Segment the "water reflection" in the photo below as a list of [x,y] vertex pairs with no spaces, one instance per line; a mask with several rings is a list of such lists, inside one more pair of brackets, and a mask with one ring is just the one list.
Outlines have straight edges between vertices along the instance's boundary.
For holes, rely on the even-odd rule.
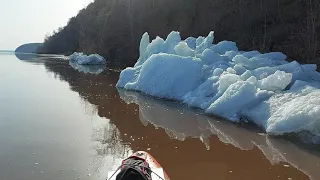
[[[92,81],[86,81],[85,74],[75,71],[68,65],[68,61],[62,60],[56,60],[45,57],[37,58],[30,61],[19,61],[14,54],[0,56],[1,62],[7,66],[0,66],[0,179],[10,179],[14,180],[25,179],[39,180],[74,179],[99,180],[105,179],[108,171],[119,165],[122,159],[131,154],[131,147],[126,143],[121,141],[120,130],[107,118],[99,116],[99,106],[89,102],[87,98],[92,96],[77,92],[83,92],[90,89],[95,83]],[[71,90],[68,82],[75,81],[74,85],[79,85]],[[77,81],[79,77],[82,81]],[[66,78],[62,75],[67,75]],[[96,93],[89,93],[92,95]],[[82,91],[78,88],[81,87]]]
[[[121,141],[120,137],[120,133],[117,127],[111,123],[109,119],[103,119],[103,121],[98,121],[94,118],[90,122],[92,131],[91,137],[92,143],[93,141],[92,147],[94,151],[92,162],[92,166],[95,173],[102,178],[105,178],[110,170],[116,169],[123,158],[125,158],[132,154],[131,147]],[[92,105],[86,100],[82,98],[82,106],[84,110],[85,114],[92,117],[96,117],[98,113],[98,109],[96,105]]]
[[[206,117],[196,110],[192,110],[177,103],[153,99],[134,92],[119,91],[114,87],[120,74],[107,69],[98,75],[84,73],[73,70],[66,61],[46,62],[45,66],[48,72],[54,73],[56,78],[62,81],[67,81],[71,90],[77,92],[82,99],[95,106],[100,117],[108,118],[108,125],[102,128],[98,128],[97,132],[101,136],[92,136],[97,144],[96,151],[96,156],[102,158],[109,157],[111,163],[106,163],[106,158],[102,162],[100,167],[117,166],[119,160],[112,161],[110,155],[117,157],[125,156],[128,151],[148,150],[162,165],[172,179],[210,179],[214,178],[223,180],[228,179],[263,179],[309,179],[306,175],[294,168],[294,165],[317,180],[319,176],[312,166],[319,161],[318,156],[309,152],[300,149],[294,145],[281,140],[270,138],[258,132],[216,119]],[[298,158],[313,158],[313,164],[306,161],[304,167],[293,159],[286,157],[290,154]],[[274,141],[284,145],[284,147],[275,146]]]
[[70,61],[69,63],[71,67],[80,72],[83,72],[87,74],[88,73],[93,74],[97,74],[95,75],[102,73],[106,68],[106,66],[104,65],[81,65]]
[[154,99],[136,92],[119,90],[119,94],[124,101],[128,103],[134,103],[139,105],[139,110],[140,118],[143,124],[151,123],[154,126],[164,128],[166,133],[172,138],[184,141],[187,137],[198,138],[209,150],[210,146],[210,141],[207,139],[212,135],[217,136],[221,142],[232,145],[242,150],[250,150],[256,147],[260,149],[271,164],[278,164],[282,162],[287,163],[296,168],[301,170],[307,174],[313,179],[320,179],[320,174],[319,170],[320,166],[320,157],[318,152],[311,153],[301,149],[295,145],[284,140],[273,138],[257,132],[222,121],[208,117],[194,110],[192,110],[178,103],[171,102]]
[[[82,72],[74,70],[65,59],[57,58],[53,60],[46,60],[44,61],[47,72],[49,74],[53,73],[53,77],[62,81],[67,81],[71,90],[77,92],[82,100],[85,113],[88,114],[96,115],[100,114],[101,117],[106,118],[103,124],[97,124],[93,121],[91,122],[93,134],[92,135],[93,147],[94,151],[92,164],[94,167],[94,171],[99,175],[100,179],[104,179],[107,177],[108,171],[116,169],[120,164],[121,160],[129,156],[132,152],[131,148],[128,143],[122,141],[120,132],[116,125],[110,120],[110,116],[101,116],[101,108],[104,109],[101,104],[113,104],[111,98],[116,91],[113,84],[115,84],[116,78],[113,76],[109,76],[111,71],[104,72],[98,76],[94,74],[86,74]],[[107,87],[105,83],[108,83]]]
[[[86,99],[81,99],[81,103],[83,110],[88,117],[91,117],[90,127],[91,131],[91,142],[90,144],[93,151],[91,155],[89,165],[90,169],[87,169],[87,173],[89,173],[85,179],[91,180],[101,179],[105,179],[107,176],[109,171],[116,169],[121,161],[133,153],[129,145],[124,143],[120,138],[120,132],[116,126],[111,123],[109,119],[97,119],[98,109],[96,105],[90,104]],[[82,158],[88,158],[87,156]]]
[[99,125],[93,128],[92,139],[93,143],[93,148],[95,152],[92,163],[95,173],[98,174],[101,179],[105,179],[107,176],[109,171],[117,169],[117,168],[122,160],[132,154],[132,151],[129,145],[124,144],[120,138],[120,133],[116,126],[107,121],[104,126]]
[[0,50],[0,55],[13,55],[14,53],[14,51]]
[[16,57],[20,60],[33,60],[37,58],[39,56],[37,54],[33,53],[14,53]]

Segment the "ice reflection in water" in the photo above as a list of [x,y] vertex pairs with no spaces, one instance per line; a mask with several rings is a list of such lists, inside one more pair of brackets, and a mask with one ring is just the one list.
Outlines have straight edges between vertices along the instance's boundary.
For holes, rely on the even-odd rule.
[[217,136],[221,142],[232,145],[242,150],[250,150],[256,147],[260,149],[271,164],[287,163],[309,175],[314,180],[320,178],[320,174],[319,170],[320,166],[319,152],[309,152],[306,150],[302,149],[296,145],[284,140],[268,136],[255,131],[226,122],[215,119],[204,115],[199,112],[190,109],[177,103],[159,100],[145,96],[137,92],[119,90],[119,94],[124,101],[128,103],[135,103],[139,105],[139,112],[142,123],[146,125],[150,123],[154,126],[164,128],[166,133],[172,138],[183,141],[188,137],[197,138],[204,143],[207,149],[216,147],[210,147],[210,142],[208,138],[213,135]]
[[[109,135],[112,139],[115,147],[127,147],[133,151],[142,150],[149,150],[159,161],[172,179],[211,179],[214,175],[214,178],[223,180],[230,179],[239,179],[239,177],[249,180],[258,179],[264,180],[275,179],[287,180],[288,178],[299,179],[309,179],[306,175],[291,166],[287,167],[288,163],[266,143],[266,139],[271,139],[263,135],[259,135],[255,130],[251,131],[237,125],[231,124],[204,116],[199,112],[192,110],[174,102],[170,102],[149,98],[137,93],[127,92],[119,94],[126,101],[135,103],[128,104],[120,99],[118,91],[114,86],[119,78],[119,74],[110,70],[106,70],[99,75],[87,74],[73,70],[67,61],[61,62],[57,61],[54,63],[50,62],[46,63],[46,68],[49,72],[53,72],[59,80],[68,82],[71,90],[78,93],[82,99],[97,107],[99,116],[109,119],[109,123],[119,130]],[[97,141],[99,152],[109,152],[105,147],[105,139],[99,137]],[[103,159],[100,164],[107,164],[107,158]],[[273,166],[267,158],[272,159]],[[312,169],[307,166],[306,170]],[[311,153],[301,150],[307,154]],[[316,174],[312,176],[317,178]],[[313,173],[309,170],[309,174]]]
[[103,72],[106,68],[106,66],[104,65],[81,65],[70,61],[69,63],[71,67],[80,72],[88,73],[93,74],[99,74]]

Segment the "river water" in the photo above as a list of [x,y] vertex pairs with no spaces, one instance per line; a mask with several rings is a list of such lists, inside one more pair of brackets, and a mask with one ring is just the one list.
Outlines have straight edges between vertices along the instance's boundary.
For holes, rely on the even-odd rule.
[[205,179],[236,180],[240,179],[253,180],[259,179],[263,180],[278,179],[282,180],[299,179],[320,179],[320,154],[318,149],[307,149],[282,139],[267,136],[257,129],[248,125],[237,125],[226,122],[218,118],[205,116],[200,111],[188,108],[178,103],[151,98],[135,92],[117,90],[115,86],[119,75],[118,71],[110,69],[105,70],[99,75],[81,72],[72,68],[66,60],[49,57],[43,57],[29,60],[33,57],[23,57],[8,53],[0,55],[0,180],[50,180],[63,179],[68,180],[77,179],[100,180],[106,179],[108,171],[117,169],[122,158],[129,156],[133,151],[144,150],[150,152],[161,164],[172,180],[194,180]]

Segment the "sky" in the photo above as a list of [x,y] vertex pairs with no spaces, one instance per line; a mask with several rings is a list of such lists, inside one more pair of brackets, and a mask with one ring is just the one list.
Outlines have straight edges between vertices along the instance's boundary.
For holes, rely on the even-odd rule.
[[60,27],[65,26],[70,18],[74,16],[82,9],[94,0],[0,0],[0,50],[15,50],[19,46],[26,43],[35,42],[42,42],[46,34],[52,34],[52,32]]

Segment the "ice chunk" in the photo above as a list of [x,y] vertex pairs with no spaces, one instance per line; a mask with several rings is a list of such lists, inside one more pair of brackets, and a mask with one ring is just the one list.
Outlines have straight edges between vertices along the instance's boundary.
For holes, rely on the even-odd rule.
[[247,68],[248,69],[252,70],[260,67],[264,67],[268,66],[270,67],[274,66],[281,65],[281,62],[276,61],[265,58],[264,58],[257,56],[251,57],[250,59],[243,55],[236,55],[232,60],[234,63],[239,64]]
[[247,71],[242,65],[237,64],[234,66],[234,70],[235,70],[237,75],[241,75]]
[[251,58],[255,56],[260,55],[260,52],[258,51],[248,51],[250,52],[245,52],[242,54],[241,55],[245,57],[250,59]]
[[257,124],[261,125],[270,134],[280,135],[286,133],[296,132],[307,131],[319,136],[320,134],[319,128],[320,118],[320,99],[318,98],[320,95],[320,90],[309,86],[305,86],[299,89],[295,89],[279,94],[273,96],[268,100],[260,103],[250,108],[245,112],[248,117]]
[[281,65],[283,64],[283,61],[275,61],[272,59],[264,58],[257,56],[250,58],[250,61],[253,62],[254,62],[254,63],[252,68],[256,68],[261,67],[269,66],[271,67]]
[[213,75],[215,76],[219,76],[225,71],[223,69],[219,68],[215,68],[213,72]]
[[307,82],[306,81],[296,80],[290,88],[290,90],[296,90],[305,86],[309,86],[314,87],[320,89],[320,82],[315,81],[311,81]]
[[304,86],[306,86],[310,84],[310,83],[305,81],[297,80],[297,82],[296,80],[290,88],[290,90],[297,90],[303,87]]
[[[148,46],[146,51],[146,55],[147,55],[145,60],[150,57],[150,56],[154,54],[158,54],[164,51],[165,46],[165,42],[162,38],[158,37],[155,38],[157,39],[152,40],[152,41]],[[143,60],[142,64],[144,62]]]
[[212,30],[207,37],[203,39],[204,38],[199,37],[197,40],[196,52],[199,54],[201,54],[205,49],[210,48],[213,44],[212,45],[214,38],[214,33]]
[[204,42],[205,38],[206,37],[199,36],[196,40],[196,48],[202,44]]
[[231,61],[232,61],[232,60],[235,56],[239,54],[239,52],[235,51],[228,51],[223,55],[228,58],[224,60]]
[[223,55],[227,57],[230,62],[235,56],[239,54],[239,52],[237,51],[228,51]]
[[251,71],[247,70],[241,75],[241,79],[245,81],[246,80],[252,76],[252,75]]
[[150,38],[148,33],[146,33],[148,32],[144,33],[141,39],[140,44],[139,50],[140,52],[140,56],[137,62],[136,66],[140,65],[146,60],[147,56],[147,49],[150,43]]
[[229,67],[226,69],[226,73],[227,72],[231,74],[236,74],[236,72],[233,68]]
[[219,93],[223,94],[228,88],[231,85],[239,81],[240,81],[240,77],[238,75],[232,74],[224,74],[226,75],[222,75],[219,80],[219,89],[218,87]]
[[257,82],[257,78],[254,76],[252,76],[246,80],[248,82],[252,84],[256,84]]
[[303,70],[303,71],[308,72],[316,71],[317,69],[317,65],[315,64],[303,64],[305,65],[301,65],[301,66]]
[[307,73],[309,78],[310,78],[310,80],[320,81],[320,73],[316,71],[312,72],[309,72]]
[[[153,96],[172,99],[181,100],[184,95],[193,90],[202,83],[202,77],[201,72],[203,65],[202,61],[200,59],[188,57],[183,57],[175,55],[161,53],[153,55],[143,64],[138,77],[136,81],[127,83],[124,87],[126,89],[133,89]],[[124,77],[132,77],[133,72],[130,72],[128,76],[126,73]],[[121,86],[124,83],[120,83]]]
[[259,81],[258,82],[259,85],[257,86],[261,89],[271,91],[281,91],[285,89],[291,82],[292,78],[292,74],[290,73],[286,73],[282,71],[276,71],[275,73]]
[[196,49],[196,41],[197,39],[193,37],[189,37],[184,41],[187,43],[188,47],[189,47],[194,50]]
[[252,75],[253,75],[258,79],[260,80],[265,78],[272,74],[274,74],[277,70],[276,68],[272,67],[261,67],[256,69],[255,69],[251,71]]
[[168,35],[166,40],[161,39],[163,38],[157,37],[149,44],[149,36],[146,32],[143,36],[140,43],[140,57],[135,65],[135,66],[139,66],[143,64],[151,55],[155,54],[164,53],[175,54],[175,47],[181,40],[180,33],[175,31],[173,31]]
[[294,81],[298,79],[302,79],[301,80],[305,79],[303,72],[303,70],[301,66],[298,62],[295,61],[282,65],[275,67],[276,69],[289,73],[290,73],[294,76],[292,77],[293,81]]
[[320,76],[319,72],[316,71],[316,65],[311,64],[301,65],[296,61],[295,61],[275,67],[280,70],[284,71],[288,73],[292,73],[293,75],[293,81],[297,80],[310,81],[320,81]]
[[281,52],[269,52],[271,53],[267,53],[259,55],[256,57],[269,59],[271,60],[276,61],[284,61],[287,57],[286,55]]
[[228,51],[238,51],[238,49],[235,42],[227,41],[222,41],[217,44],[211,47],[211,51],[212,50],[217,53],[222,55],[224,54]]
[[210,67],[213,69],[219,68],[225,70],[229,67],[231,66],[225,61],[219,61],[217,62],[216,62],[209,66]]
[[[236,81],[236,82],[230,85],[224,94],[211,105],[206,111],[206,113],[218,114],[219,115],[230,120],[237,121],[239,121],[238,111],[239,112],[245,107],[249,105],[251,101],[255,98],[256,91],[256,87],[252,84],[244,81]],[[224,88],[226,87],[225,85]]]
[[204,63],[208,65],[210,65],[214,63],[214,62],[223,61],[222,57],[218,54],[209,49],[207,49],[203,51],[201,58]]
[[261,126],[268,134],[279,134],[306,131],[320,136],[319,108],[320,78],[320,74],[316,70],[316,65],[300,65],[297,61],[289,62],[285,61],[286,55],[280,52],[274,52],[262,54],[257,51],[238,51],[235,43],[227,41],[220,42],[216,45],[212,44],[215,35],[211,31],[207,37],[188,38],[182,42],[179,32],[171,32],[165,41],[158,37],[150,43],[148,33],[144,34],[140,44],[140,57],[134,68],[128,68],[122,71],[117,86],[130,90],[136,90],[157,97],[173,99],[202,109],[207,113],[214,114],[236,122],[243,116],[247,117],[249,121]]
[[193,57],[195,56],[195,54],[194,50],[189,47],[186,42],[182,41],[184,42],[181,42],[174,47],[175,53],[177,55],[182,56],[186,56],[184,57],[188,56]]
[[174,31],[170,33],[167,37],[167,38],[165,42],[165,46],[163,52],[171,54],[174,54],[175,53],[174,49],[177,44],[180,43],[181,40],[180,33],[176,31]]
[[121,87],[122,88],[127,84],[131,82],[132,82],[136,81],[137,75],[138,77],[139,70],[136,66],[136,68],[127,67],[129,68],[127,68],[120,73],[119,81],[117,83],[117,87]]
[[186,94],[183,98],[183,102],[188,104],[191,106],[197,107],[200,108],[205,109],[212,103],[213,99],[213,97],[217,94],[218,90],[218,83],[217,83],[219,79],[217,76],[215,76],[208,79],[203,83],[196,89],[193,91]]
[[231,60],[234,62],[240,65],[247,66],[251,67],[248,65],[252,63],[247,57],[246,57],[242,55],[237,55]]
[[97,54],[85,55],[84,53],[80,53],[76,52],[69,56],[69,58],[70,62],[75,63],[82,65],[95,65],[106,64],[106,60],[101,56]]
[[[135,67],[140,66],[152,55],[154,54],[158,54],[162,52],[164,52],[163,51],[165,47],[165,41],[161,38],[157,36],[156,39],[152,40],[152,42],[151,43],[147,43],[149,42],[149,35],[145,33],[142,38],[140,43],[140,47],[143,53],[144,54],[140,54],[140,57],[135,65]],[[147,47],[145,50],[145,46],[147,45]]]

